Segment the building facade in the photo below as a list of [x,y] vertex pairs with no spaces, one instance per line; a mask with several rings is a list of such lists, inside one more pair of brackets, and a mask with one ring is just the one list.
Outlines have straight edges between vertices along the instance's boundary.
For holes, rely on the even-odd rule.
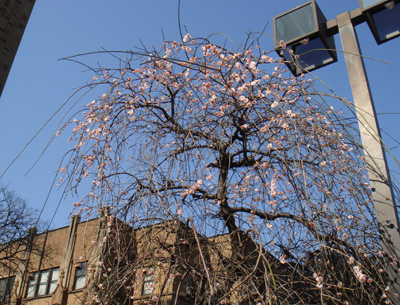
[[99,220],[97,219],[82,223],[79,222],[79,217],[73,217],[69,227],[64,227],[39,234],[35,234],[34,230],[26,237],[31,240],[26,244],[26,249],[20,253],[19,265],[10,269],[0,265],[0,304],[71,304],[76,303],[82,304],[84,300],[84,290],[87,285],[87,274],[88,266],[95,254],[95,248],[92,241],[97,239]]
[[[257,300],[257,295],[261,296],[260,284],[264,282],[260,258],[266,256],[252,239],[243,232],[237,235],[241,242],[240,250],[232,248],[231,238],[229,234],[220,235],[207,238],[200,235],[188,225],[178,220],[165,221],[135,229],[112,216],[103,215],[99,218],[82,222],[78,216],[73,216],[69,226],[38,234],[33,229],[28,236],[29,241],[21,255],[18,266],[13,268],[0,267],[0,304],[30,304],[34,305],[55,304],[129,304],[133,305],[148,304],[168,304],[185,305],[216,301],[220,304],[247,304]],[[238,274],[241,270],[251,270],[240,279],[226,287],[233,273]],[[254,275],[251,286],[242,285],[248,274]],[[281,265],[275,258],[269,257],[270,264]]]

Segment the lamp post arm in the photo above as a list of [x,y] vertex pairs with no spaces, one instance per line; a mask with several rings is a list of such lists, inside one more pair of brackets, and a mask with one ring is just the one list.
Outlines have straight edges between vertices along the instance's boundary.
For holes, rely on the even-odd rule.
[[[382,247],[397,263],[400,256],[399,218],[387,165],[385,154],[368,81],[353,24],[351,13],[346,12],[337,16],[336,20],[342,44],[349,77],[362,141],[367,164],[370,183],[372,194],[372,198],[381,235]],[[388,264],[387,269],[390,279],[389,290],[391,299],[397,304],[400,304],[400,299],[395,299],[395,295],[400,295],[400,287],[399,268],[398,264]]]
[[[358,25],[366,21],[366,17],[365,16],[362,12],[360,8],[358,8],[346,13],[350,14],[351,23],[353,27]],[[325,26],[326,35],[328,36],[332,36],[338,34],[339,32],[338,22],[337,17],[326,22],[324,26]]]

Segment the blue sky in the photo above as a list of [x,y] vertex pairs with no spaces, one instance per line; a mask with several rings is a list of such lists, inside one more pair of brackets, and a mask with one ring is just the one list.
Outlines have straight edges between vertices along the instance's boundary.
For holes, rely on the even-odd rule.
[[[145,1],[127,0],[87,0],[53,1],[37,0],[0,100],[0,176],[26,144],[77,88],[90,81],[93,75],[84,71],[83,67],[72,62],[58,60],[67,56],[104,49],[111,50],[130,50],[142,43],[149,48],[161,46],[164,35],[167,40],[179,40],[178,15],[178,0],[149,0]],[[249,31],[260,31],[267,25],[265,33],[272,36],[272,18],[305,2],[297,0],[213,0],[181,0],[181,25],[194,37],[206,37],[213,33],[222,33],[239,44],[245,40]],[[46,200],[62,156],[70,147],[64,135],[56,139],[35,165],[65,110],[61,110],[44,128],[2,177],[1,182],[7,185],[36,209],[40,210]],[[393,65],[367,59],[366,66],[381,128],[400,141],[399,131],[400,109],[399,97],[400,79],[400,37],[378,47],[365,23],[357,27],[361,48],[364,56],[389,62]],[[339,61],[314,73],[342,97],[352,100],[343,54],[339,54]],[[50,221],[60,201],[60,206],[51,227],[67,225],[69,213],[76,198],[68,197],[63,200],[61,191],[54,188],[51,192],[42,218]],[[319,5],[328,20],[343,12],[357,8],[358,0],[320,0]],[[394,148],[397,144],[385,136],[395,155],[400,158],[400,148]],[[264,40],[263,49],[273,50],[273,38]],[[78,104],[86,104],[97,96],[89,96]],[[336,34],[336,48],[340,50],[342,46]],[[216,41],[223,42],[224,36],[216,36]],[[98,62],[103,63],[108,60],[101,57]]]

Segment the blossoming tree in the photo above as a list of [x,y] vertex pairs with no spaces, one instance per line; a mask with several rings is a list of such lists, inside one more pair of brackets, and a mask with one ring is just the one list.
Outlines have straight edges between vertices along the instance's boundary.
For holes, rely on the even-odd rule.
[[[253,303],[266,304],[368,304],[391,303],[385,291],[387,284],[385,264],[389,257],[381,251],[362,151],[351,123],[329,105],[345,102],[334,96],[315,91],[312,82],[304,77],[296,78],[289,75],[282,60],[264,51],[254,41],[236,53],[202,39],[192,39],[188,34],[182,42],[167,42],[158,50],[126,53],[129,59],[121,61],[121,66],[114,69],[99,68],[90,87],[103,88],[105,94],[87,104],[80,117],[72,120],[75,145],[65,158],[64,179],[71,189],[75,189],[86,180],[90,179],[90,192],[75,205],[78,213],[94,213],[105,206],[109,208],[109,217],[117,217],[137,228],[168,220],[185,222],[202,238],[227,233],[232,251],[220,251],[220,267],[214,269],[206,264],[193,266],[189,260],[179,267],[181,274],[195,269],[193,304]],[[94,294],[99,302],[114,302],[124,285],[109,281]],[[129,283],[139,281],[134,275],[140,265],[116,265],[106,272],[109,278],[118,273]],[[255,246],[256,259],[247,265],[242,239],[243,233],[250,238]],[[123,287],[127,300],[133,300],[140,292]],[[199,252],[206,253],[212,245],[203,239]],[[161,293],[150,300],[161,304]],[[169,268],[169,274],[176,275],[177,269]]]

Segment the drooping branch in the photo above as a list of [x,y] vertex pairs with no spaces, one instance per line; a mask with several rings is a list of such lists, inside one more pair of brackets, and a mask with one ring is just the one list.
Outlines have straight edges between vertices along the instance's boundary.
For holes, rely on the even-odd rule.
[[[367,300],[372,304],[379,304],[385,289],[381,266],[379,231],[375,221],[362,151],[352,128],[329,105],[333,96],[314,91],[311,80],[288,76],[281,58],[275,58],[255,44],[238,51],[232,51],[209,42],[186,37],[184,42],[166,42],[159,51],[142,52],[124,67],[113,70],[99,70],[93,85],[106,86],[104,95],[88,104],[81,117],[70,122],[74,125],[72,141],[78,142],[62,172],[72,189],[90,177],[90,193],[80,201],[78,212],[92,211],[104,204],[111,205],[116,216],[121,214],[137,228],[153,225],[162,220],[176,224],[192,219],[198,233],[203,257],[201,266],[190,260],[180,246],[173,247],[150,233],[142,238],[149,249],[153,249],[151,241],[156,240],[176,264],[168,272],[181,268],[179,287],[186,285],[183,279],[191,271],[199,283],[192,304],[204,304],[211,290],[223,302],[260,302],[267,299],[277,303],[306,304]],[[243,231],[260,237],[260,245],[254,257],[253,242],[243,243]],[[134,277],[136,271],[147,266],[144,258],[125,270]],[[152,256],[153,265],[165,264],[165,259]],[[219,245],[227,231],[226,246]],[[202,271],[205,267],[210,272],[207,280]],[[135,296],[134,289],[125,294]],[[104,295],[102,301],[113,302]]]

